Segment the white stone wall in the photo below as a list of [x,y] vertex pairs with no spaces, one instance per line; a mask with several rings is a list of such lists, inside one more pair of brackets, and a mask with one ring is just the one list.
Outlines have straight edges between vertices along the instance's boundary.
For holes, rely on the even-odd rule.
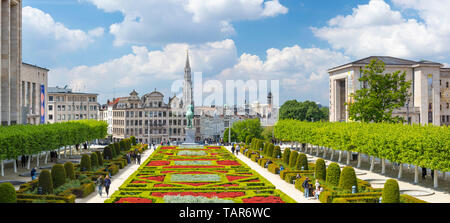
[[[23,111],[27,113],[26,124],[39,124],[41,120],[40,121],[41,112],[40,99],[41,99],[40,95],[41,90],[40,89],[41,85],[45,85],[45,98],[44,117],[48,118],[48,70],[40,67],[34,66],[27,64],[22,64],[21,71],[20,87],[21,109],[24,110],[28,108],[28,111]],[[33,93],[33,83],[35,87]]]

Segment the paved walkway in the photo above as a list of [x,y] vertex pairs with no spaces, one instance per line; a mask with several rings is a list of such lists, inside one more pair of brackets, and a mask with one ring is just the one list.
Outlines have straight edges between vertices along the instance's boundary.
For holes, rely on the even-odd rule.
[[[352,161],[350,164],[354,167],[358,178],[365,180],[371,183],[373,188],[383,188],[384,184],[387,179],[393,179],[397,180],[401,191],[428,202],[433,203],[450,203],[450,194],[448,191],[438,190],[431,188],[413,184],[405,179],[399,179],[383,175],[373,172],[369,171],[368,169],[356,168],[356,161]],[[329,159],[331,155],[329,152],[326,159],[322,157],[323,153],[321,152],[318,157],[314,156],[315,155],[306,154],[309,162],[314,162],[319,158],[323,158],[328,166],[331,162],[337,162],[339,154],[335,153],[333,161]],[[346,157],[343,152],[342,162],[338,164],[342,167],[346,166]],[[370,165],[369,160],[362,159],[362,164],[366,166]],[[395,173],[399,170],[393,170],[391,166],[386,165],[386,171],[394,171]],[[404,167],[403,169],[404,175],[408,169]],[[288,146],[282,146],[283,149]],[[432,194],[430,195],[422,196],[426,194]],[[380,166],[380,163],[375,166]]]
[[[280,178],[280,176],[272,173],[267,170],[267,169],[260,166],[255,162],[254,162],[250,159],[241,153],[236,157],[245,163],[251,168],[257,172],[262,176],[271,182],[276,188],[277,189],[279,189],[296,201],[299,203],[319,203],[321,202],[313,198],[305,198],[303,193],[299,190],[297,190],[293,184],[290,184]],[[231,146],[226,146],[225,148],[231,151]]]
[[[105,188],[103,188],[103,192],[101,198],[98,194],[97,188],[96,186],[96,191],[87,197],[80,199],[76,199],[75,203],[104,203],[104,201],[110,197],[115,191],[119,190],[119,188],[129,176],[133,174],[140,166],[141,165],[135,164],[131,164],[124,167],[125,168],[119,170],[119,173],[111,177],[111,184],[109,192],[110,192],[109,196],[106,196]],[[149,149],[145,151],[142,153],[141,164],[153,153],[154,149]]]

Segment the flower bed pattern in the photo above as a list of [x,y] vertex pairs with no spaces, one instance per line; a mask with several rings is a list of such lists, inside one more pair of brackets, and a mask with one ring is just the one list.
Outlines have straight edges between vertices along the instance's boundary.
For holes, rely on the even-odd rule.
[[211,199],[220,203],[222,201],[238,203],[296,203],[293,199],[278,190],[268,181],[239,160],[224,148],[215,146],[214,147],[192,148],[190,149],[164,146],[157,149],[124,183],[105,203],[133,203],[143,201],[158,203],[165,203],[165,201],[194,201],[202,202]]

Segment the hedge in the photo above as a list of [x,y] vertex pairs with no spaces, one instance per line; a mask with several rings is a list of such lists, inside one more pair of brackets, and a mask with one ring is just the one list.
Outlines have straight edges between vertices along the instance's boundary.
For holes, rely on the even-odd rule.
[[4,183],[0,184],[0,203],[15,203],[17,202],[16,193],[14,186],[10,183]]
[[292,151],[288,148],[284,148],[286,149],[283,151],[283,163],[284,163],[289,166],[289,160],[291,152]]
[[113,153],[110,148],[111,147],[108,146],[104,147],[103,152],[103,158],[106,160],[112,160],[114,158]]
[[351,190],[353,186],[357,186],[357,180],[355,171],[353,167],[347,166],[345,167],[344,167],[341,173],[339,181],[339,187],[346,190]]
[[267,156],[272,157],[274,149],[274,146],[271,142],[268,146],[266,153]]
[[72,162],[67,162],[64,164],[64,168],[66,173],[66,177],[73,180],[74,179],[75,179],[74,167]]
[[294,150],[292,151],[291,152],[289,159],[289,167],[291,168],[295,168],[296,163],[298,155],[298,152]]
[[332,162],[328,167],[326,171],[327,175],[326,176],[326,182],[331,185],[336,186],[338,186],[340,181],[341,170],[339,164]]
[[326,180],[326,165],[324,160],[320,158],[316,160],[315,167],[315,178],[321,180]]
[[268,167],[268,171],[275,174],[279,174],[280,170],[279,166],[277,164],[273,163],[271,164],[269,164]]
[[89,155],[85,154],[83,154],[81,159],[80,166],[80,170],[83,171],[90,171],[91,169],[91,161]]
[[389,179],[385,182],[382,194],[382,203],[399,203],[400,201],[400,194],[398,182],[394,179]]
[[280,146],[275,146],[274,150],[273,151],[272,157],[275,158],[281,158],[281,150]]
[[295,169],[300,170],[302,170],[302,166],[304,171],[305,170],[308,170],[308,164],[307,157],[304,153],[300,153],[297,158],[296,162]]
[[96,153],[92,153],[90,156],[91,164],[91,168],[97,167],[98,165],[98,158]]
[[61,164],[56,164],[52,167],[51,171],[51,173],[53,184],[53,188],[57,188],[62,185],[65,184],[66,180],[66,174],[65,167]]
[[42,187],[42,190],[43,194],[53,194],[53,183],[50,171],[46,170],[42,170],[39,176],[38,182],[38,187]]

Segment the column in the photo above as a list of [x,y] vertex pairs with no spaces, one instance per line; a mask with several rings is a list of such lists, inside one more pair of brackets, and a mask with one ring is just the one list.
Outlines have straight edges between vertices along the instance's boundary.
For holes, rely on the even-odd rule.
[[2,91],[1,98],[1,118],[2,124],[10,124],[10,81],[9,77],[10,69],[10,62],[9,58],[10,54],[10,0],[2,0],[1,5],[1,93]]
[[21,123],[21,114],[19,114],[20,108],[19,88],[20,78],[20,66],[22,61],[19,57],[19,17],[19,11],[20,9],[18,4],[13,4],[10,9],[10,71],[10,120],[11,124],[16,124]]

